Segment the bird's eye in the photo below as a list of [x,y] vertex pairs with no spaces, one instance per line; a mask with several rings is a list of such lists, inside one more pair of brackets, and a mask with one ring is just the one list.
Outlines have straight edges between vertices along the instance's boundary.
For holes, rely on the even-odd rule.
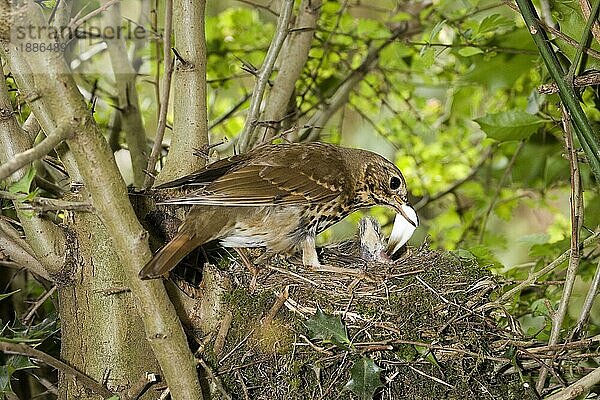
[[401,181],[398,177],[394,176],[390,179],[390,187],[392,190],[396,190],[400,187],[401,183]]

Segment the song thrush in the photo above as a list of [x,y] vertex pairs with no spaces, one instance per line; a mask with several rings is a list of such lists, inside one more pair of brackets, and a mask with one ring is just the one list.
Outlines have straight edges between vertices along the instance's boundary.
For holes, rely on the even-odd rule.
[[166,200],[166,204],[193,205],[175,237],[161,249],[139,273],[141,279],[157,278],[174,268],[179,261],[200,245],[218,239],[221,245],[227,247],[266,247],[276,253],[300,249],[304,266],[320,266],[315,247],[315,236],[353,211],[370,206],[381,205],[391,207],[412,223],[405,210],[407,206],[407,190],[403,175],[395,165],[379,155],[365,150],[347,148],[325,143],[267,145],[215,162],[192,174],[156,187],[160,189],[191,187],[198,188],[185,196]]

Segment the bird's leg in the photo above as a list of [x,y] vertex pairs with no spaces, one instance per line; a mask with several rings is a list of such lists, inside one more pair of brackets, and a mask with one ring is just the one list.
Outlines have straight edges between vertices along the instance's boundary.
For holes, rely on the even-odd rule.
[[233,248],[241,258],[242,262],[251,273],[252,277],[249,287],[251,293],[253,293],[256,288],[257,281],[257,277],[259,273],[259,269],[250,260],[248,256],[246,248]]
[[315,246],[315,236],[309,234],[303,240],[300,245],[302,252],[302,257],[303,265],[306,267],[315,269],[321,267],[318,257]]

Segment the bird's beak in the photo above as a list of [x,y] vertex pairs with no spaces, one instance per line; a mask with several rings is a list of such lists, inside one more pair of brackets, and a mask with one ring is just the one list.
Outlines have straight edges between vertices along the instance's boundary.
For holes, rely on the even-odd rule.
[[407,208],[413,210],[413,212],[410,213],[415,215],[416,218],[416,213],[414,213],[414,210],[408,203],[399,196],[395,196],[395,201],[397,205],[395,208],[398,213],[399,214],[406,219],[406,221],[410,224],[415,228],[417,228],[418,224],[418,220],[415,218],[411,218],[407,213]]
[[395,219],[391,234],[389,238],[386,252],[390,257],[403,246],[412,236],[418,225],[419,225],[418,218],[414,209],[406,203],[405,203],[398,207],[398,212]]

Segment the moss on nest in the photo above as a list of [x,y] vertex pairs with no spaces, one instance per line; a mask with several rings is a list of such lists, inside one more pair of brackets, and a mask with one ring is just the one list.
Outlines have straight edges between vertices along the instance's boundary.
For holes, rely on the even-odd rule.
[[[251,399],[322,399],[353,398],[353,394],[344,390],[353,363],[364,354],[370,357],[383,369],[382,381],[385,385],[374,396],[381,399],[470,399],[485,398],[522,399],[535,398],[515,373],[505,373],[511,362],[494,343],[503,338],[515,338],[496,326],[496,321],[478,307],[488,302],[488,295],[495,285],[488,271],[470,260],[460,259],[447,252],[413,248],[398,260],[388,263],[344,262],[343,255],[335,254],[335,248],[322,249],[322,257],[331,266],[330,270],[311,271],[278,255],[266,261],[255,278],[243,264],[232,258],[228,270],[233,287],[225,300],[233,315],[232,325],[228,331],[224,348],[219,356],[211,354],[209,345],[205,358],[220,378],[224,391],[243,399],[246,393]],[[352,351],[327,343],[312,340],[303,322],[312,315],[318,306],[326,313],[340,315],[356,350]],[[254,260],[264,254],[261,250],[252,250],[249,257]]]

